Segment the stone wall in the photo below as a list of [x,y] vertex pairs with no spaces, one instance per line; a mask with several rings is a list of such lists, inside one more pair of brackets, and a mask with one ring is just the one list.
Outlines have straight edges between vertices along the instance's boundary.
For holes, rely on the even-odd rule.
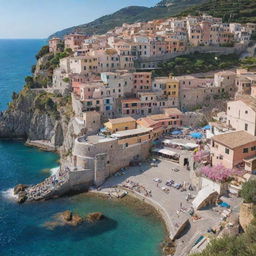
[[141,70],[156,69],[159,63],[167,61],[171,59],[179,56],[191,54],[196,52],[203,53],[215,53],[216,55],[220,55],[224,54],[224,55],[236,53],[240,54],[247,49],[247,44],[244,45],[238,44],[234,47],[228,47],[208,46],[200,46],[188,48],[186,51],[170,53],[165,55],[148,57],[140,58],[135,62],[135,66],[137,70]]
[[117,140],[107,140],[106,142],[102,142],[94,144],[92,144],[85,142],[80,142],[76,139],[73,151],[73,161],[72,163],[77,170],[82,170],[86,169],[88,171],[93,172],[93,176],[90,176],[92,183],[98,186],[102,184],[107,178],[122,168],[129,166],[132,161],[143,161],[148,157],[152,142],[148,141],[131,145],[127,147],[124,145],[120,145]]

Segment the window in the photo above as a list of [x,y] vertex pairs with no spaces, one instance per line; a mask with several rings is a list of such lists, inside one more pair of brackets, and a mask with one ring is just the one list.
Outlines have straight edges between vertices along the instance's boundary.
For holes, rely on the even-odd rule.
[[243,153],[248,153],[248,148],[244,148],[243,151]]
[[245,123],[245,131],[249,130],[248,129],[248,124]]
[[225,148],[225,153],[228,154],[229,154],[229,149],[227,148]]

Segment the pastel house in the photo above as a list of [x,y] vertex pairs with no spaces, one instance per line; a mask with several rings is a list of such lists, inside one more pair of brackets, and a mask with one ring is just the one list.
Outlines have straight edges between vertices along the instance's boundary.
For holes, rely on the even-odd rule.
[[110,133],[114,133],[115,132],[128,130],[135,129],[136,127],[136,120],[134,118],[130,117],[122,117],[124,118],[109,119],[109,121],[105,123],[104,124],[104,125]]
[[211,146],[211,151],[212,165],[216,165],[220,164],[227,168],[243,167],[246,162],[247,164],[246,170],[251,170],[253,169],[248,167],[250,162],[252,168],[256,162],[256,137],[244,131],[237,131],[235,132],[228,133],[217,135],[212,137]]

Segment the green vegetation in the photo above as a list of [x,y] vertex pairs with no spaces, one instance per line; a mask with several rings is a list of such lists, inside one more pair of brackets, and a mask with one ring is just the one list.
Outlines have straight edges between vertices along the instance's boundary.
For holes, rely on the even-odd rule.
[[34,103],[35,101],[35,109],[36,109],[43,113],[47,112],[48,113],[55,118],[58,119],[60,115],[57,109],[57,105],[53,100],[53,95],[45,92],[42,92],[36,97]]
[[168,76],[170,73],[175,76],[180,75],[206,72],[214,70],[230,68],[239,65],[239,58],[236,54],[222,55],[218,56],[212,53],[195,53],[193,54],[180,56],[159,64],[159,69],[153,72],[153,76]]
[[47,45],[45,46],[43,46],[37,54],[36,57],[37,60],[42,57],[49,53],[49,46]]
[[[33,77],[29,76],[25,78],[26,85],[24,85],[28,88],[45,88],[52,83],[52,78],[53,70],[59,65],[60,61],[60,59],[67,57],[73,54],[72,50],[70,49],[66,49],[62,52],[57,52],[56,54],[47,52],[44,47],[38,52],[37,57],[45,57],[41,59],[40,66],[40,72]],[[37,66],[33,66],[31,71],[34,73]]]
[[243,184],[242,189],[240,193],[241,197],[243,197],[245,202],[248,203],[252,203],[256,204],[256,180],[253,180],[249,181]]
[[255,237],[256,229],[256,225],[254,224],[250,224],[250,225],[245,233],[238,236],[224,236],[223,238],[217,239],[212,240],[210,243],[202,253],[194,254],[191,256],[255,256],[256,254],[256,245],[255,247],[256,239],[256,235]]
[[238,22],[242,23],[251,22],[256,22],[256,1],[254,0],[208,0],[207,2],[200,5],[194,6],[180,13],[180,16],[193,15],[199,15],[203,13],[206,13],[215,17],[222,17],[224,22]]
[[247,57],[245,58],[240,61],[241,63],[241,67],[244,68],[249,69],[247,70],[252,70],[256,69],[256,57]]
[[67,83],[71,80],[67,77],[63,79],[63,82]]
[[256,0],[162,0],[154,7],[149,8],[138,6],[131,6],[120,10],[110,15],[107,15],[97,19],[92,22],[85,24],[73,27],[57,32],[49,37],[62,37],[67,34],[74,32],[84,33],[90,35],[94,33],[99,34],[105,33],[109,30],[121,25],[124,23],[131,23],[147,21],[155,19],[159,19],[174,16],[201,15],[199,14],[205,13],[217,17],[223,18],[224,22],[239,22],[243,23],[250,22],[256,22]]
[[[191,255],[194,256],[256,256],[256,216],[255,214],[256,212],[254,208],[253,215],[254,213],[254,218],[247,228],[245,232],[237,236],[225,236],[221,238],[212,240],[203,252]],[[245,183],[244,184],[241,191],[241,195],[246,203],[256,203],[256,181],[252,180]]]
[[251,36],[251,40],[256,40],[256,32],[253,32]]

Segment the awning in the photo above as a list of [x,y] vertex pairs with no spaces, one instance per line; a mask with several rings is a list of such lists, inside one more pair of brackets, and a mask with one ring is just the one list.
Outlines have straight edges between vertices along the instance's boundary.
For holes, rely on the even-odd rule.
[[167,144],[172,144],[172,141],[168,139],[166,139],[162,141],[164,142],[162,143]]
[[170,156],[175,156],[177,153],[173,151],[166,149],[153,149],[153,152],[155,152]]
[[192,148],[196,148],[200,145],[193,143],[188,143],[184,146],[194,149]]

